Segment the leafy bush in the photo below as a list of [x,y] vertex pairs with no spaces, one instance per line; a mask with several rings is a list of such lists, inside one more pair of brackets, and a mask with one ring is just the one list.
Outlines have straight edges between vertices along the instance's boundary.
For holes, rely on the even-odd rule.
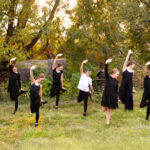
[[69,85],[67,94],[68,92],[69,95],[70,96],[76,96],[77,95],[79,90],[77,88],[79,82],[80,76],[80,74],[78,73],[72,73],[72,76],[69,81],[68,85]]
[[42,90],[44,96],[49,96],[51,87],[52,85],[52,78],[50,76],[46,76],[45,79],[42,84],[43,87]]

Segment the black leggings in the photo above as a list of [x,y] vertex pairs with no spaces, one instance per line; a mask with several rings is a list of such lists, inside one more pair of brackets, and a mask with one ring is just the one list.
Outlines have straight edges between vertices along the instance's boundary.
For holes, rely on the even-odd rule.
[[39,119],[39,110],[40,109],[36,110],[35,114],[36,113],[35,119],[36,117],[36,123],[38,123]]
[[56,96],[56,106],[60,105],[59,104],[59,100],[61,88],[61,85],[59,84],[53,84],[52,89],[51,87],[50,97],[52,97]]
[[15,108],[14,112],[17,112],[18,106],[18,98],[19,97],[15,98]]
[[149,120],[150,110],[150,99],[147,104],[147,109],[146,116],[146,120]]
[[80,90],[77,101],[79,103],[84,100],[84,112],[86,113],[87,112],[88,102],[88,98],[90,94],[88,93],[90,92],[85,92]]
[[32,113],[36,113],[35,118],[37,124],[39,120],[39,114],[40,104],[40,100],[39,99],[37,100],[31,100],[31,104],[30,105],[31,111]]

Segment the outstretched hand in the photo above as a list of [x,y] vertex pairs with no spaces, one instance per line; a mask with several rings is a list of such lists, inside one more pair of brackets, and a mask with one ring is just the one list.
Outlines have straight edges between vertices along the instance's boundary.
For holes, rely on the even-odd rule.
[[150,65],[150,61],[145,64],[146,66]]
[[112,62],[112,59],[107,59],[105,63],[107,64]]
[[82,63],[84,64],[88,62],[88,60],[84,60]]
[[60,53],[56,55],[57,58],[63,56],[63,55],[64,54]]
[[16,57],[12,58],[10,60],[11,62],[16,60]]
[[132,54],[133,53],[131,49],[128,51],[128,54]]
[[34,65],[33,66],[32,65],[30,69],[33,70],[38,66]]

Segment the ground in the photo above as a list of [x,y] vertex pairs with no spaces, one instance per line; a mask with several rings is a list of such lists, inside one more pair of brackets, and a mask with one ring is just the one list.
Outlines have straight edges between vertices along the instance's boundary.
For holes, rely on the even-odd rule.
[[57,110],[54,109],[54,99],[46,98],[50,102],[46,105],[41,107],[40,112],[40,118],[39,127],[37,128],[34,127],[35,116],[30,113],[29,104],[29,98],[20,97],[19,102],[19,107],[18,111],[15,116],[12,114],[14,105],[14,103],[8,100],[0,102],[0,150],[150,150],[150,122],[145,120],[145,115],[146,109],[140,109],[139,106],[142,94],[142,90],[134,94],[135,106],[134,111],[125,112],[122,104],[120,102],[118,110],[114,110],[111,116],[111,123],[109,127],[106,126],[105,119],[105,113],[101,111],[101,107],[100,104],[90,100],[89,104],[87,117],[82,117],[83,104],[77,104],[75,98],[70,99],[63,96],[60,102],[60,108]]

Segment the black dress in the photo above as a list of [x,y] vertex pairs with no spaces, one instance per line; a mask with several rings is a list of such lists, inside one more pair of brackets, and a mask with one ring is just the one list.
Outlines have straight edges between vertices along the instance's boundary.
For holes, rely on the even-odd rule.
[[63,72],[64,71],[57,72],[56,67],[53,71],[53,83],[50,93],[50,97],[52,97],[56,96],[56,106],[58,106],[59,102],[59,98],[60,92],[62,89],[61,76]]
[[105,88],[103,94],[101,105],[110,109],[116,109],[118,106],[118,81],[110,76],[109,77],[108,70],[108,66],[109,65],[105,64],[105,71],[106,83]]
[[19,94],[19,90],[21,89],[20,74],[18,73],[14,73],[12,70],[13,67],[10,65],[10,74],[8,88],[8,92],[10,92],[10,96],[11,100],[16,100],[18,98]]
[[119,97],[122,102],[125,106],[125,109],[132,110],[133,110],[133,97],[132,93],[133,89],[133,81],[132,83],[133,76],[133,72],[129,72],[127,69],[123,72],[123,77],[119,91]]
[[33,83],[30,88],[30,93],[31,103],[30,104],[31,112],[34,113],[38,111],[39,111],[40,105],[40,94],[39,96],[40,85],[35,85],[37,84]]
[[141,109],[142,108],[148,105],[149,103],[150,105],[150,77],[148,76],[147,75],[144,79],[144,91],[143,95],[140,105]]

